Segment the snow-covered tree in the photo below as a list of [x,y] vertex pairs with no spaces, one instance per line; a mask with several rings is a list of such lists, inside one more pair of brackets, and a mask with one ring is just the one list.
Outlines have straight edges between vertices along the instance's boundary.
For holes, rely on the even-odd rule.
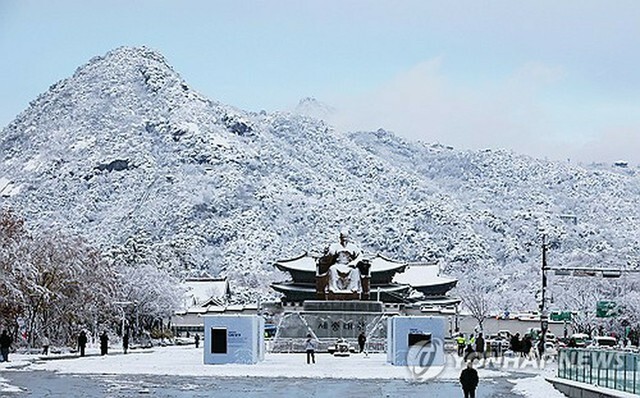
[[58,231],[40,231],[36,233],[30,233],[24,228],[22,220],[9,211],[3,209],[0,213],[0,238],[3,242],[2,259],[0,263],[3,272],[0,287],[2,291],[3,323],[14,326],[21,319],[23,336],[32,344],[37,337],[47,331],[55,341],[67,342],[71,340],[80,325],[93,325],[99,321],[106,321],[110,318],[109,305],[114,287],[115,279],[107,264],[101,261],[100,253],[79,238],[66,235]]

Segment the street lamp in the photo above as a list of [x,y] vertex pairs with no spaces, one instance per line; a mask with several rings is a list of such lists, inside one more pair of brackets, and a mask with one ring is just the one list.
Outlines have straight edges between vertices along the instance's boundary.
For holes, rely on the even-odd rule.
[[121,335],[124,336],[125,334],[125,327],[126,315],[123,307],[134,304],[134,302],[130,301],[120,301],[118,302],[113,302],[114,305],[119,306],[122,312],[122,322]]
[[546,271],[548,270],[546,258],[546,253],[548,246],[546,240],[546,236],[547,235],[543,234],[542,239],[542,269],[541,267],[542,279],[541,299],[540,308],[541,332],[539,352],[541,356],[545,350],[545,338],[548,327],[548,315],[545,306],[545,296],[547,285],[547,280]]

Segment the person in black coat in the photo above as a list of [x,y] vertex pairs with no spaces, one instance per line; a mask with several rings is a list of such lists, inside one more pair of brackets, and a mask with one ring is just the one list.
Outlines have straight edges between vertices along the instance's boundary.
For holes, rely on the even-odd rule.
[[365,332],[361,332],[358,337],[359,351],[361,353],[365,350],[366,337],[364,333]]
[[485,345],[485,341],[482,333],[479,333],[477,338],[475,342],[476,348],[477,357],[479,358],[483,358],[484,357]]
[[127,354],[129,346],[129,334],[130,333],[126,332],[123,337],[122,342],[123,346],[123,350],[124,354]]
[[0,362],[8,362],[9,360],[9,351],[12,343],[12,339],[8,334],[6,330],[3,330],[2,334],[0,336],[0,348],[1,360]]
[[104,332],[100,335],[100,341],[101,355],[107,355],[108,353],[108,341],[109,339],[107,334],[106,331],[102,331]]
[[199,334],[196,333],[194,337],[195,347],[198,348],[199,348],[200,337]]
[[81,330],[78,337],[78,346],[80,353],[81,357],[85,356],[85,350],[87,342],[87,336],[85,331]]
[[510,347],[512,351],[516,354],[522,351],[521,346],[520,335],[521,334],[517,333],[511,337],[510,343]]
[[464,394],[464,398],[475,398],[475,391],[479,382],[478,374],[476,370],[472,367],[472,361],[469,361],[466,368],[462,371],[459,378]]

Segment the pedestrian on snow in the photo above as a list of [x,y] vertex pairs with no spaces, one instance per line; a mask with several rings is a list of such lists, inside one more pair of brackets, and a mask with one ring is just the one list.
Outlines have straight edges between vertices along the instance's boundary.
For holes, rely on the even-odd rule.
[[516,354],[520,352],[521,352],[521,346],[520,335],[521,334],[517,333],[515,335],[511,337],[510,344],[510,349]]
[[123,337],[122,341],[124,354],[127,354],[129,346],[129,334],[127,330],[123,336]]
[[479,380],[477,371],[473,367],[472,361],[468,361],[466,368],[462,370],[461,374],[459,379],[464,393],[464,398],[475,398],[475,391],[477,387]]
[[199,334],[196,333],[194,337],[195,345],[196,348],[199,348],[200,337]]
[[477,353],[479,358],[484,357],[485,345],[485,341],[482,333],[479,333],[475,343],[476,348],[475,349]]
[[78,336],[78,348],[80,352],[81,357],[85,356],[85,350],[87,342],[87,338],[85,330],[81,330]]
[[305,342],[306,357],[307,364],[311,363],[315,364],[315,353],[316,345],[315,341],[312,337],[310,333],[309,335],[308,333],[306,343]]
[[48,355],[49,351],[50,341],[47,333],[45,333],[41,340],[42,348],[43,348],[42,355]]
[[12,339],[8,334],[6,330],[3,330],[2,334],[0,336],[0,350],[1,362],[8,362],[9,360],[9,351],[12,344]]
[[359,351],[361,353],[365,350],[366,337],[364,333],[365,332],[361,332],[358,337]]
[[108,343],[109,339],[107,334],[106,331],[102,331],[104,332],[100,335],[100,341],[101,355],[103,355],[103,356],[108,354]]

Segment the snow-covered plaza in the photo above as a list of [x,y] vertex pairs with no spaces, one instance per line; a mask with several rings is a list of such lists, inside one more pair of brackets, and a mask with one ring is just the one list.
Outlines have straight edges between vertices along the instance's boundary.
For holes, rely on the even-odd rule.
[[[404,396],[418,394],[447,397],[461,392],[458,381],[461,362],[448,354],[447,367],[432,380],[417,380],[408,367],[393,366],[387,363],[385,354],[355,354],[343,359],[327,354],[317,354],[317,364],[307,365],[303,354],[267,354],[264,361],[254,365],[229,364],[225,365],[203,365],[201,348],[173,346],[134,351],[124,356],[119,350],[106,356],[89,355],[83,358],[67,356],[58,360],[54,354],[46,358],[32,355],[12,355],[9,363],[1,363],[0,391],[15,396],[35,396],[41,391],[49,391],[51,395],[64,394],[69,397],[94,396],[128,396],[132,394],[145,393],[184,397],[205,395],[215,389],[215,396],[233,396],[240,391],[247,396],[266,396],[278,393],[282,396],[333,396],[336,390],[352,391],[357,396]],[[531,362],[517,370],[512,362],[479,369],[480,383],[477,397],[564,397],[543,378],[555,375],[555,364],[548,364],[541,369]],[[43,380],[47,380],[45,389],[41,384]],[[92,389],[88,395],[86,388]]]

